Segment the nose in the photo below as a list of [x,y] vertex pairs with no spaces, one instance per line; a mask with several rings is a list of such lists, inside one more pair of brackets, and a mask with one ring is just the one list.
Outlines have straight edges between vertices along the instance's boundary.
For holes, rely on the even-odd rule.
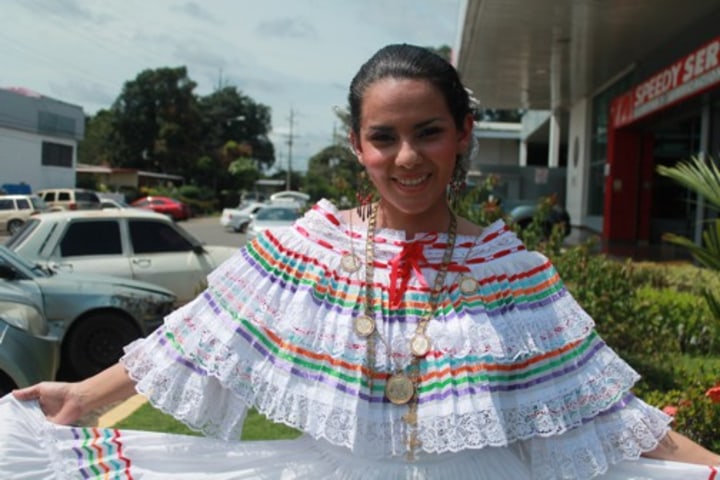
[[410,141],[402,141],[396,157],[396,164],[399,166],[410,169],[421,163],[422,159],[420,152],[417,149]]

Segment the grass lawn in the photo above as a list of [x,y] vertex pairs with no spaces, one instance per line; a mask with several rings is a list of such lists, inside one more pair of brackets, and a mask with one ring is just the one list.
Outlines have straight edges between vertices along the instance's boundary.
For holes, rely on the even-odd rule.
[[[117,423],[114,428],[139,430],[181,434],[200,435],[172,417],[152,407],[149,403],[145,403],[129,417]],[[266,440],[289,439],[298,437],[301,433],[287,426],[271,422],[254,410],[250,410],[244,423],[242,440]]]

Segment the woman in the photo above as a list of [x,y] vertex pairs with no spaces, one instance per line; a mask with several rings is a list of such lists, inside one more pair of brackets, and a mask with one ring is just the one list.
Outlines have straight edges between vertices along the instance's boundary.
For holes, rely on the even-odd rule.
[[[323,200],[291,228],[263,234],[209,276],[209,288],[194,301],[170,315],[155,333],[130,345],[119,364],[87,380],[75,384],[43,383],[17,392],[2,403],[1,472],[29,471],[34,476],[122,475],[147,478],[197,478],[399,478],[554,479],[585,478],[640,479],[711,478],[719,457],[669,429],[670,417],[636,399],[629,391],[638,376],[596,335],[591,318],[570,297],[547,258],[527,250],[501,221],[482,228],[454,215],[445,196],[463,182],[473,127],[470,101],[454,69],[442,59],[417,46],[395,45],[382,48],[360,70],[350,85],[351,143],[380,199],[375,203],[363,192],[358,210],[340,211]],[[223,439],[237,440],[248,407],[253,406],[272,420],[301,429],[305,435],[293,441],[232,443],[151,433],[80,429],[50,424],[70,424],[93,409],[137,392],[193,428]]]

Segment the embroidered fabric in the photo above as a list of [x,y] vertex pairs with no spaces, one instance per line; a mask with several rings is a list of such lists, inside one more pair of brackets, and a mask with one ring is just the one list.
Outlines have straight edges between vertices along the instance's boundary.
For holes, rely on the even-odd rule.
[[[122,361],[151,403],[210,436],[238,439],[247,408],[253,406],[273,421],[284,423],[366,458],[389,458],[406,452],[405,409],[377,400],[364,384],[365,343],[352,330],[352,315],[361,305],[361,282],[340,267],[341,252],[346,251],[350,241],[358,242],[355,251],[362,251],[365,231],[351,238],[332,204],[322,201],[291,229],[266,233],[210,275],[206,292],[168,317],[164,325],[150,337],[130,344]],[[597,338],[592,320],[563,288],[547,259],[538,253],[524,251],[519,240],[500,221],[486,228],[481,239],[459,236],[454,261],[464,261],[480,285],[476,295],[466,296],[459,290],[457,275],[447,275],[444,301],[427,329],[434,350],[423,366],[423,377],[443,379],[444,385],[420,400],[418,421],[422,452],[431,455],[523,443],[529,452],[534,478],[585,478],[592,478],[623,459],[633,459],[653,448],[668,429],[669,417],[637,400],[629,392],[638,375]],[[401,232],[383,229],[377,232],[376,294],[383,314],[378,325],[401,366],[410,364],[409,340],[422,313],[410,305],[426,299],[429,292],[416,278],[409,279],[402,312],[390,307],[388,288],[390,266],[386,265],[407,242]],[[377,346],[375,371],[390,372],[395,364],[382,344]],[[543,360],[544,354],[586,344],[581,357]],[[426,247],[425,256],[430,264],[441,261],[443,234],[438,234],[438,244]],[[496,370],[508,370],[535,362],[538,370],[521,370],[510,380],[494,376]],[[542,298],[536,298],[535,284],[558,284]],[[437,272],[426,267],[422,274],[431,285]],[[478,371],[478,377],[469,379],[467,371]],[[432,387],[430,379],[419,387]]]

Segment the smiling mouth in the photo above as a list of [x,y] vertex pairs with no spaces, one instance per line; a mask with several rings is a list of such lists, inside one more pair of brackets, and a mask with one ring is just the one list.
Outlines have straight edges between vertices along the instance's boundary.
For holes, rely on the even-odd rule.
[[409,178],[395,178],[394,180],[401,185],[405,187],[414,187],[418,186],[424,182],[430,177],[429,173],[428,175],[424,175],[419,177]]

